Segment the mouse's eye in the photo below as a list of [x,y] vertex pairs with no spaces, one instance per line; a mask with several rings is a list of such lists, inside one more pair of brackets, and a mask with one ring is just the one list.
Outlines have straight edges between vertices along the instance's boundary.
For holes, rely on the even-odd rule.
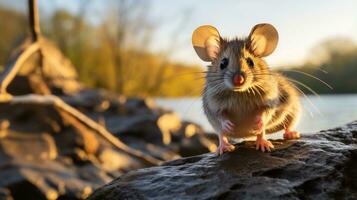
[[245,59],[247,60],[246,61],[249,67],[252,68],[254,67],[254,63],[252,59],[249,57]]
[[221,60],[220,67],[221,69],[225,69],[228,65],[229,63],[229,59],[228,58],[224,58]]

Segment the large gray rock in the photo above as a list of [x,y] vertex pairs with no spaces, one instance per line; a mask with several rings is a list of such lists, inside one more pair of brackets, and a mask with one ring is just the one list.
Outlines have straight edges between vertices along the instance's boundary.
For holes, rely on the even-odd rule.
[[312,135],[304,135],[301,140],[288,142],[280,141],[274,141],[276,148],[272,153],[264,153],[254,150],[252,142],[239,143],[237,150],[219,157],[211,153],[181,159],[165,163],[161,166],[136,170],[128,173],[95,191],[89,199],[93,200],[120,199],[357,199],[357,121],[345,126],[325,131]]
[[[134,169],[152,166],[129,153],[116,148],[93,129],[77,118],[54,105],[31,102],[23,103],[0,102],[0,200],[8,198],[19,199],[84,199],[95,189],[109,182],[120,175]],[[158,108],[152,107],[145,100],[133,99],[124,99],[104,91],[94,90],[86,90],[74,96],[64,96],[63,99],[96,121],[101,122],[109,130],[117,130],[116,136],[133,148],[162,161],[172,160],[187,155],[194,155],[209,152],[215,141],[207,137],[198,125],[186,122],[182,123],[175,114]],[[163,139],[165,134],[170,138],[170,144],[165,144]]]

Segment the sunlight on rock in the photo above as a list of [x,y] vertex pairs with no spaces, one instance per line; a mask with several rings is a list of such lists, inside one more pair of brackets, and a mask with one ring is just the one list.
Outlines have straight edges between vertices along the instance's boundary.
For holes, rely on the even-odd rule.
[[81,194],[81,195],[78,196],[82,199],[85,199],[89,197],[89,196],[93,191],[94,190],[90,187],[88,186],[84,188]]
[[7,133],[7,129],[9,128],[10,124],[11,123],[7,120],[4,120],[0,121],[0,138],[6,137]]
[[185,127],[185,136],[188,137],[188,138],[193,136],[197,131],[197,127],[195,125],[191,124],[189,124],[189,125]]
[[134,166],[132,166],[133,160],[129,156],[121,154],[115,151],[110,149],[106,149],[99,154],[99,159],[102,163],[103,164],[103,168],[108,171],[113,171],[124,168],[129,168]]
[[46,198],[49,200],[56,200],[57,199],[59,195],[58,194],[55,190],[50,190],[52,189],[48,190],[46,194]]
[[174,132],[178,130],[181,126],[181,121],[177,115],[178,114],[173,113],[169,113],[162,116],[158,119],[157,123],[161,130],[163,134],[163,143],[167,145],[170,144],[171,140],[171,132]]

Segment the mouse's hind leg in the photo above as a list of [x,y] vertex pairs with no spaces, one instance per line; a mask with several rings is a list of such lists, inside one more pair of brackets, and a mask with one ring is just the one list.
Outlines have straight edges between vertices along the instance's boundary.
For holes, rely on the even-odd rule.
[[287,118],[286,117],[288,123],[284,126],[284,131],[285,131],[283,136],[285,140],[299,139],[300,137],[300,133],[296,131],[294,131],[295,124],[297,123],[297,117],[295,116],[288,115]]
[[298,139],[300,138],[300,133],[296,131],[292,131],[291,129],[285,129],[285,132],[283,136],[285,140]]

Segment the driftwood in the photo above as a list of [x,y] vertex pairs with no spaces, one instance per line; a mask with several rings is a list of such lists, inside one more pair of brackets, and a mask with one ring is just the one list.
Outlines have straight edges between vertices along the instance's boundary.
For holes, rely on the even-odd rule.
[[90,128],[94,130],[102,137],[112,144],[117,148],[151,165],[159,165],[161,161],[151,156],[145,154],[139,151],[128,146],[121,141],[115,137],[101,125],[88,117],[76,109],[62,101],[59,97],[51,95],[41,95],[29,94],[31,95],[15,96],[4,96],[6,97],[0,95],[0,102],[7,102],[11,104],[34,104],[49,105],[53,105],[62,110],[68,113],[83,123]]
[[40,49],[40,45],[36,42],[34,43],[33,43],[22,52],[15,58],[13,62],[9,63],[11,64],[7,66],[2,74],[1,73],[0,80],[0,94],[7,94],[7,92],[6,90],[8,86],[17,74],[19,71],[21,67],[26,60]]

